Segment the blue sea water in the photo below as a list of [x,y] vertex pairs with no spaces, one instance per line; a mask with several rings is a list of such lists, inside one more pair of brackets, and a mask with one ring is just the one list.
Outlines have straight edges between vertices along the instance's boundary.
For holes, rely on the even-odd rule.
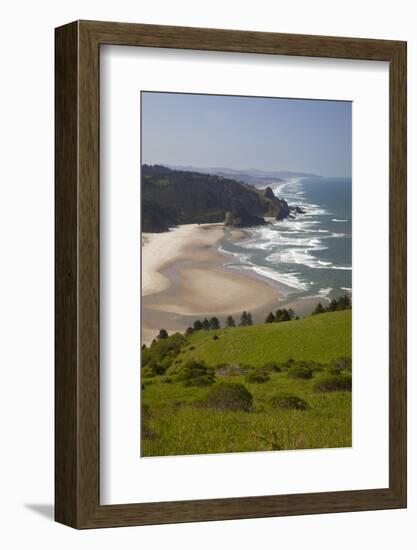
[[300,206],[306,213],[297,215],[295,219],[287,219],[280,222],[276,221],[264,226],[249,229],[250,236],[238,242],[222,241],[220,248],[231,255],[229,266],[241,270],[250,270],[254,273],[277,283],[286,296],[296,297],[307,296],[318,296],[327,299],[351,292],[352,271],[351,246],[352,186],[350,178],[332,178],[317,177],[311,178],[294,179],[286,182],[278,182],[270,186],[278,197],[283,198],[291,205]]

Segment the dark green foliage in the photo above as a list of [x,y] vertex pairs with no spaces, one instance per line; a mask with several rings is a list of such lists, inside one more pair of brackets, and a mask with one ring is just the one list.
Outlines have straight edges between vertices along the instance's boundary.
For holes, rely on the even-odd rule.
[[203,330],[209,330],[210,328],[210,324],[207,318],[205,318],[202,323],[202,326]]
[[226,320],[226,327],[231,328],[235,327],[235,322],[232,316],[229,315]]
[[290,208],[286,201],[264,191],[226,177],[174,170],[159,165],[142,165],[142,231],[147,232],[161,232],[180,224],[197,223],[209,223],[226,221],[227,225],[240,226],[246,226],[266,223],[263,216],[272,216],[278,219],[284,219],[290,215]]
[[338,367],[334,365],[330,365],[327,370],[328,373],[334,375],[339,375],[341,373],[341,369]]
[[214,383],[215,377],[214,370],[208,367],[204,361],[198,361],[191,359],[183,366],[180,372],[177,377],[178,380],[183,382],[184,386],[195,386],[197,387],[210,385]]
[[270,376],[267,372],[263,372],[259,370],[254,370],[246,375],[245,380],[246,382],[251,383],[265,383],[269,381],[270,380]]
[[352,367],[352,359],[349,357],[341,357],[332,361],[331,365],[330,366],[338,369],[341,371],[351,371]]
[[325,307],[319,302],[312,313],[313,315],[322,313],[327,312],[340,311],[348,309],[351,309],[352,305],[351,306],[351,301],[348,295],[344,295],[337,299],[333,298],[330,302],[328,306]]
[[217,317],[212,317],[209,321],[211,331],[212,330],[216,330],[220,329],[220,323]]
[[181,333],[174,333],[173,335],[162,338],[155,342],[150,348],[142,349],[141,355],[142,363],[142,375],[145,377],[151,377],[164,374],[166,371],[172,364],[181,351],[182,346],[186,344],[187,340]]
[[281,367],[278,363],[274,362],[266,362],[266,363],[262,365],[261,370],[264,372],[281,372]]
[[336,311],[337,309],[338,304],[336,299],[333,298],[330,302],[330,303],[328,307],[328,311]]
[[186,337],[187,336],[190,336],[194,331],[195,330],[191,327],[188,327],[185,332]]
[[291,308],[287,310],[287,309],[283,308],[285,309],[279,309],[276,311],[274,321],[277,322],[284,322],[292,320],[294,317],[294,312]]
[[213,340],[219,340],[219,338],[216,334],[213,336]]
[[232,383],[220,382],[211,389],[208,395],[205,403],[207,406],[223,410],[238,411],[242,411],[249,412],[252,408],[253,397],[243,384],[237,383]]
[[313,371],[310,366],[300,364],[296,364],[290,368],[287,373],[288,377],[298,379],[311,379],[313,375]]
[[338,301],[337,308],[338,311],[348,309],[352,308],[351,307],[351,301],[348,295],[343,295],[345,296],[340,297]]
[[325,310],[322,304],[319,302],[316,306],[312,313],[314,315],[320,314],[325,312]]
[[322,376],[316,380],[313,386],[314,391],[319,392],[347,391],[352,391],[352,379],[351,374],[346,372],[336,375],[329,374]]
[[241,317],[240,321],[239,326],[243,327],[248,326],[252,326],[253,324],[252,316],[250,312],[243,311]]
[[281,409],[286,410],[290,409],[301,410],[305,410],[309,407],[306,401],[293,394],[285,392],[284,392],[272,397],[270,401],[273,408]]
[[165,329],[161,329],[157,337],[158,340],[164,339],[168,338],[168,334],[166,330]]
[[271,312],[270,311],[265,320],[265,323],[273,323],[275,321],[275,317],[273,313]]
[[199,320],[195,320],[193,324],[193,330],[198,331],[198,330],[202,330],[203,326],[201,321]]

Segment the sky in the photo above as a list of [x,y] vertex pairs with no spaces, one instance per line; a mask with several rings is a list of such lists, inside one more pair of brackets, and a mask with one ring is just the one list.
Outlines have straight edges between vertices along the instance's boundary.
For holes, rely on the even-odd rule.
[[142,92],[142,163],[191,166],[202,168],[221,167],[240,169],[280,170],[311,173],[322,176],[351,177],[351,116],[352,102],[206,95],[148,92]]

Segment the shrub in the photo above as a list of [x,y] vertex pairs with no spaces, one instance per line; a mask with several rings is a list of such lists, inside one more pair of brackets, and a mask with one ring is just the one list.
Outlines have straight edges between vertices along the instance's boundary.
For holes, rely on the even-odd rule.
[[219,409],[235,411],[244,411],[248,412],[252,409],[253,398],[250,392],[246,388],[245,386],[239,383],[231,383],[221,382],[212,387],[207,397],[206,404],[207,406]]
[[229,365],[225,363],[219,363],[215,368],[216,376],[239,376],[247,373],[250,368],[248,367],[242,367],[239,365]]
[[168,337],[160,339],[152,344],[150,348],[142,349],[141,357],[142,359],[142,366],[144,367],[152,363],[160,363],[164,359],[168,362],[172,362],[174,358],[178,355],[183,345],[187,343],[186,337],[179,333],[175,333]]
[[330,367],[339,369],[341,371],[351,371],[352,367],[352,361],[350,357],[340,357],[330,362]]
[[273,362],[268,362],[264,364],[261,368],[263,372],[281,372],[281,366],[275,362],[271,361]]
[[257,371],[253,371],[249,373],[248,373],[245,378],[246,382],[251,383],[264,383],[269,381],[270,379],[270,375],[266,372]]
[[208,375],[202,375],[204,376],[199,376],[191,379],[185,380],[183,381],[183,385],[186,387],[201,387],[213,385],[214,379],[212,376]]
[[307,402],[293,394],[289,393],[281,393],[271,398],[270,403],[275,408],[286,410],[292,409],[301,410],[307,410],[308,406]]
[[341,373],[341,369],[339,367],[330,365],[327,370],[329,374],[337,376],[338,375]]
[[142,370],[142,376],[145,378],[149,378],[162,375],[164,374],[170,365],[170,362],[164,361],[160,362],[152,361],[146,365]]
[[288,377],[296,379],[311,379],[313,375],[313,370],[308,366],[297,364],[296,364],[290,368],[287,373]]
[[208,367],[204,361],[197,361],[193,359],[187,361],[181,370],[177,378],[178,380],[183,382],[184,386],[204,386],[211,385],[215,379],[214,370]]
[[319,392],[346,391],[352,391],[352,378],[350,374],[346,373],[343,373],[338,375],[334,375],[330,374],[323,376],[316,381],[313,387],[314,391]]

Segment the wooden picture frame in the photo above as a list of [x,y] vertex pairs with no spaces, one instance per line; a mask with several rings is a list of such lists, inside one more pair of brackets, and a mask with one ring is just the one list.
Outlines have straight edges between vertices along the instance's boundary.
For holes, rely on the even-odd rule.
[[[56,521],[77,528],[91,528],[218,520],[401,508],[406,507],[406,42],[194,28],[84,21],[77,21],[56,29],[56,298],[55,443]],[[389,488],[316,493],[114,505],[100,505],[100,486],[99,447],[100,443],[99,264],[99,64],[100,46],[105,44],[182,49],[381,61],[389,62],[390,99],[389,150],[390,205],[389,282],[390,303],[389,328]]]

